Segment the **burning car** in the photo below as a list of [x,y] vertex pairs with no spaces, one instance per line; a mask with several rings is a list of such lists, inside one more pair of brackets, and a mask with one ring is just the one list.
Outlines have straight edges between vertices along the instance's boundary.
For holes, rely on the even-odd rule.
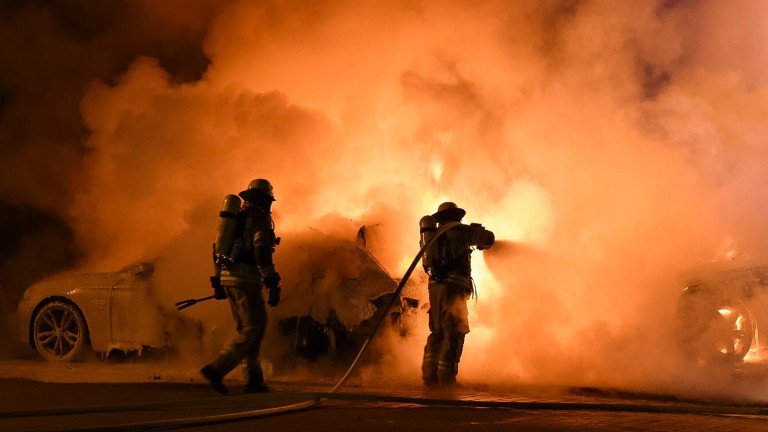
[[106,353],[114,349],[126,351],[165,346],[162,334],[162,316],[160,308],[151,297],[150,282],[154,268],[151,262],[137,262],[116,272],[57,275],[39,282],[28,288],[18,306],[19,330],[21,339],[30,343],[44,359],[51,361],[74,361],[81,357],[89,350]]
[[[159,304],[152,294],[154,264],[149,262],[137,262],[116,272],[65,274],[43,280],[28,288],[18,306],[19,337],[31,345],[45,359],[51,361],[75,361],[91,351],[100,353],[123,352],[141,352],[167,348],[174,349],[174,331],[189,331],[184,314],[171,312]],[[285,351],[313,361],[325,356],[339,356],[360,346],[367,336],[371,327],[384,312],[398,284],[368,251],[356,242],[330,238],[317,232],[310,235],[296,236],[280,247],[285,267],[296,269],[283,272],[283,300],[278,307],[270,310],[270,325],[274,326]],[[408,319],[416,313],[419,300],[403,297],[388,314],[390,323],[400,332],[406,332]],[[203,325],[198,324],[192,331],[203,332]]]
[[279,338],[288,343],[288,355],[314,361],[324,357],[343,359],[356,353],[370,333],[375,323],[383,319],[390,330],[403,336],[407,335],[415,321],[419,306],[416,283],[407,284],[402,296],[394,304],[391,310],[387,309],[398,283],[366,248],[362,233],[366,232],[362,227],[356,242],[332,237],[316,232],[310,232],[285,243],[290,249],[280,251],[280,259],[293,262],[292,268],[300,269],[298,273],[284,272],[284,297],[280,305],[270,311],[270,320],[276,322]]
[[682,326],[681,333],[684,351],[697,361],[710,362],[722,361],[739,363],[747,359],[759,358],[766,348],[759,338],[759,330],[766,325],[765,321],[768,317],[768,265],[741,265],[733,263],[725,264],[712,264],[693,270],[693,276],[688,276],[688,282],[679,301],[678,311]]

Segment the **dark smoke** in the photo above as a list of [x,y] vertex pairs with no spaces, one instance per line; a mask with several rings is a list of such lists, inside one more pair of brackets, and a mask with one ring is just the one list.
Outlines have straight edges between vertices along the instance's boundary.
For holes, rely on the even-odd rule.
[[[0,2],[0,116],[0,240],[0,284],[3,288],[5,305],[12,311],[28,284],[45,276],[74,266],[82,254],[82,248],[73,232],[68,213],[73,198],[82,187],[78,179],[83,170],[83,162],[89,151],[84,142],[89,133],[80,115],[80,105],[88,83],[94,80],[113,82],[138,55],[156,57],[173,82],[183,83],[200,79],[209,62],[202,49],[206,28],[218,2],[195,2],[187,20],[170,26],[161,13],[147,13],[150,2],[122,1],[34,1],[20,0]],[[12,332],[2,331],[3,346]],[[170,12],[174,2],[166,2]]]

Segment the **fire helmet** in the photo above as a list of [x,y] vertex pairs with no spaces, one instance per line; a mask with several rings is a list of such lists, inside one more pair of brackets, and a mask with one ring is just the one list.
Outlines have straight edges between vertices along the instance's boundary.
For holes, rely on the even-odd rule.
[[455,203],[451,202],[445,202],[439,205],[437,212],[432,215],[438,223],[459,222],[466,215],[466,211],[458,207]]
[[255,179],[250,182],[246,190],[240,192],[239,195],[244,200],[248,202],[255,202],[260,196],[267,198],[271,201],[275,201],[272,184],[268,180],[259,178],[260,179]]

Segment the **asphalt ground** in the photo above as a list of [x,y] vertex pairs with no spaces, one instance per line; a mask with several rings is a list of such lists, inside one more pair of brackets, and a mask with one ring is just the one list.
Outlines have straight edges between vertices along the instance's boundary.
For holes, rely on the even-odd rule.
[[[0,431],[73,431],[162,430],[228,431],[274,430],[283,431],[484,431],[488,430],[523,431],[737,431],[768,431],[768,411],[757,405],[726,405],[677,400],[666,396],[634,394],[615,390],[590,388],[525,387],[491,390],[479,387],[463,387],[450,391],[434,391],[416,387],[370,387],[351,385],[336,399],[326,399],[319,403],[310,402],[329,389],[324,383],[272,382],[270,394],[243,395],[241,383],[230,382],[231,396],[220,396],[202,382],[133,382],[111,383],[46,382],[23,378],[0,378]],[[287,412],[262,412],[302,403],[309,406]],[[497,407],[488,407],[487,403],[497,403]],[[487,407],[472,407],[476,402]]]
[[[354,378],[335,395],[326,394],[336,383],[334,379],[309,378],[269,379],[271,393],[246,395],[238,373],[232,373],[226,383],[230,389],[230,396],[224,397],[215,392],[200,378],[197,365],[184,366],[170,360],[108,361],[103,360],[72,363],[49,363],[32,356],[28,359],[0,360],[0,431],[121,431],[144,430],[247,431],[257,430],[298,431],[480,431],[493,430],[516,431],[741,431],[768,431],[768,403],[764,401],[686,399],[670,395],[641,393],[619,389],[520,385],[497,386],[471,382],[451,391],[426,389],[417,383],[364,382]],[[766,383],[768,364],[749,364],[737,370],[736,379],[753,383]]]

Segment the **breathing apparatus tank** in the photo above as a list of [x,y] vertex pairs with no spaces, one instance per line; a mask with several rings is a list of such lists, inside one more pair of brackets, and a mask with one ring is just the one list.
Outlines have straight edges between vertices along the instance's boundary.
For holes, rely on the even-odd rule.
[[[420,219],[420,247],[422,247],[430,241],[434,236],[437,229],[437,220],[431,215],[426,215]],[[434,242],[424,253],[422,256],[422,264],[426,272],[432,267],[436,249],[436,245]]]
[[237,222],[238,214],[241,208],[241,199],[236,195],[231,194],[224,197],[221,213],[219,213],[220,218],[216,241],[214,244],[214,264],[218,266],[231,264],[233,260],[232,252],[237,229]]

